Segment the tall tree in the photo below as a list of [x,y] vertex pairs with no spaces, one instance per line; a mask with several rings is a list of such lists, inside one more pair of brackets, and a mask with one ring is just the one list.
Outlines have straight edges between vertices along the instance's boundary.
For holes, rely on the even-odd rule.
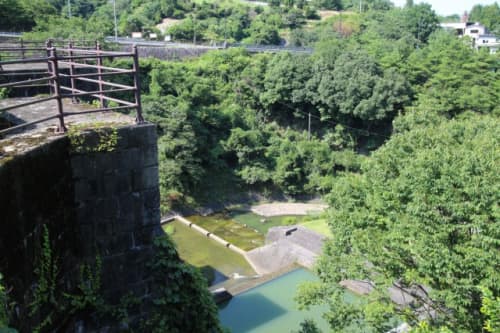
[[429,37],[432,33],[438,29],[439,20],[438,17],[430,5],[425,3],[404,8],[404,27],[416,38],[423,43],[426,43]]
[[490,5],[475,5],[472,9],[469,16],[470,20],[475,22],[479,22],[483,24],[491,31],[497,34],[500,34],[500,7],[497,2]]
[[[321,282],[302,286],[300,300],[304,306],[326,302],[330,309],[326,316],[334,331],[348,327],[352,330],[361,322],[380,331],[388,331],[395,317],[412,325],[425,317],[433,327],[445,324],[457,332],[481,332],[486,317],[481,312],[481,288],[489,289],[493,298],[500,296],[500,226],[499,222],[500,178],[498,171],[500,159],[500,124],[496,117],[473,114],[458,120],[442,120],[429,126],[418,126],[394,136],[362,166],[363,174],[348,174],[337,181],[330,197],[330,225],[334,238],[327,243],[317,269]],[[345,279],[372,280],[373,291],[363,301],[348,303],[344,301],[343,289],[338,283]],[[413,298],[409,308],[395,306],[388,294],[388,287],[409,289]]]
[[345,52],[336,59],[334,71],[326,71],[318,74],[323,77],[319,80],[318,91],[318,100],[323,106],[323,117],[338,119],[342,114],[365,121],[383,120],[394,115],[396,111],[402,109],[403,105],[408,101],[409,87],[404,77],[392,70],[385,71],[369,55],[361,50]]
[[423,108],[443,113],[452,116],[467,111],[486,113],[500,113],[500,107],[497,102],[500,97],[500,77],[499,64],[496,57],[483,52],[477,52],[461,40],[452,35],[445,32],[440,32],[431,36],[428,47],[416,51],[408,60],[408,74],[419,95],[417,104]]
[[313,0],[312,2],[314,6],[321,9],[340,10],[343,8],[342,5],[342,1],[340,0]]

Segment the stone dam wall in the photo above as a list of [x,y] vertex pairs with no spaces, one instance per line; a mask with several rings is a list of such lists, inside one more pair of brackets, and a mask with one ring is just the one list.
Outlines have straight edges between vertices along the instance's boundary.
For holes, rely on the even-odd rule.
[[[33,302],[33,291],[37,286],[39,274],[34,273],[41,263],[44,229],[48,230],[51,251],[58,270],[56,286],[61,290],[74,290],[81,281],[81,266],[86,264],[95,269],[96,257],[101,259],[101,288],[105,300],[110,304],[117,304],[122,296],[130,293],[140,300],[151,298],[152,290],[147,264],[153,256],[152,242],[154,237],[161,234],[159,200],[157,142],[155,126],[150,124],[120,127],[116,131],[118,139],[110,151],[100,152],[97,148],[101,139],[98,132],[89,132],[81,144],[88,149],[83,152],[76,152],[67,136],[63,136],[35,148],[0,165],[0,231],[0,271],[4,277],[4,283],[9,289],[9,297],[16,302],[15,313],[18,319],[16,326],[22,332],[31,332],[33,323],[44,318],[34,318],[29,313],[29,304]],[[59,331],[91,331],[85,320],[76,322],[52,323]],[[148,310],[139,308],[138,313]]]

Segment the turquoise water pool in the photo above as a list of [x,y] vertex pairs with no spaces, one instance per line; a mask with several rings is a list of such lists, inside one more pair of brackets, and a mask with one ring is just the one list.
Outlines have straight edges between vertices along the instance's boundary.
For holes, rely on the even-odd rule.
[[222,325],[228,328],[234,333],[267,333],[274,332],[279,333],[294,330],[298,330],[301,322],[305,319],[313,319],[322,331],[327,332],[329,327],[326,322],[320,315],[327,311],[327,306],[315,307],[308,311],[298,311],[296,302],[294,300],[297,287],[300,283],[307,281],[313,281],[317,279],[316,275],[305,269],[297,269],[278,278],[268,282],[236,296],[228,302],[219,307],[219,315]]

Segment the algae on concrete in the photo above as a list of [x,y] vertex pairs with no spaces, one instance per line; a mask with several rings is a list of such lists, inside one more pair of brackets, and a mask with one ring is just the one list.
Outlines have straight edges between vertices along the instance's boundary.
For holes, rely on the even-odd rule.
[[191,229],[179,221],[175,220],[163,226],[164,230],[169,229],[170,236],[174,242],[181,258],[187,262],[203,270],[205,274],[209,279],[211,284],[217,283],[236,274],[247,276],[251,276],[256,274],[243,256],[212,240],[194,230]]

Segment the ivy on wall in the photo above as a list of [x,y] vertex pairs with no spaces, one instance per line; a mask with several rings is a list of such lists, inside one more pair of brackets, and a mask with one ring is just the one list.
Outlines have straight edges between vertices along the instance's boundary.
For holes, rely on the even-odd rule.
[[143,330],[150,332],[168,332],[172,333],[193,332],[224,332],[218,321],[218,310],[207,287],[207,283],[201,272],[194,267],[181,261],[172,241],[165,235],[154,240],[155,255],[150,264],[153,274],[155,289],[158,293],[158,297],[154,301],[153,310],[149,319],[143,325]]

